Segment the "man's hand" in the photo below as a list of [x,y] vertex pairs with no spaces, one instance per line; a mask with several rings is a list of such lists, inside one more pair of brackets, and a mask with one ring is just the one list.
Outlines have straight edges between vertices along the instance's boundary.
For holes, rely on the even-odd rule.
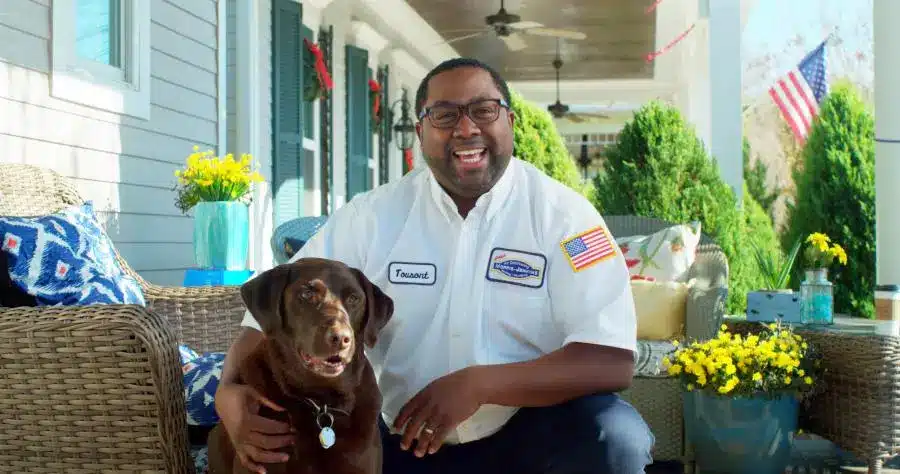
[[284,462],[289,458],[287,454],[275,451],[293,443],[294,437],[290,426],[282,422],[259,416],[259,409],[265,405],[277,411],[284,411],[284,409],[261,395],[249,386],[230,383],[219,386],[215,398],[216,410],[225,427],[241,463],[248,469],[259,474],[265,474],[265,468],[260,464]]
[[410,448],[414,439],[416,441],[415,455],[419,457],[437,452],[449,431],[454,429],[462,422],[474,414],[484,402],[487,383],[478,367],[470,367],[450,374],[433,381],[409,401],[401,410],[394,422],[394,428],[399,431],[405,427],[402,436],[401,447],[406,450]]

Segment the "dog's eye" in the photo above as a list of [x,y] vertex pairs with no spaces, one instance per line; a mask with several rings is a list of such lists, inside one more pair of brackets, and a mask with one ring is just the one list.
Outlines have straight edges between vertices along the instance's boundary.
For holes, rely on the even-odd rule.
[[354,294],[352,294],[347,297],[347,303],[350,305],[355,305],[359,303],[360,301],[360,297]]
[[307,287],[302,290],[300,295],[302,299],[306,300],[310,300],[314,298],[315,294],[314,290],[310,288]]

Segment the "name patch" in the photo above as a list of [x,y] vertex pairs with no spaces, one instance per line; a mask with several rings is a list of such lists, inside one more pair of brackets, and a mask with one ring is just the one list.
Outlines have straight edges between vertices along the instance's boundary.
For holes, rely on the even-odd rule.
[[486,272],[486,278],[491,281],[501,282],[533,288],[539,288],[543,285],[545,278],[546,258],[543,254],[500,248],[494,248],[491,253]]
[[396,284],[434,285],[436,281],[436,265],[429,263],[399,262],[391,262],[388,269],[390,282]]

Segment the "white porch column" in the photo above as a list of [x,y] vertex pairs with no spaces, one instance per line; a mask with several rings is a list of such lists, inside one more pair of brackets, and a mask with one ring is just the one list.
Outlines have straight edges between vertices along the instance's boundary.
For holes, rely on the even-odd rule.
[[873,0],[874,16],[874,56],[875,118],[876,137],[875,172],[876,202],[876,284],[900,284],[900,188],[897,184],[900,180],[900,90],[896,89],[900,81],[900,60],[895,51],[895,45],[900,44],[900,29],[896,26],[900,18],[900,3],[896,0]]
[[235,90],[242,91],[237,95],[235,104],[236,118],[236,142],[233,148],[236,153],[249,153],[253,155],[260,166],[260,173],[265,177],[265,182],[256,187],[250,209],[251,222],[249,267],[259,273],[266,270],[272,266],[274,259],[269,242],[273,232],[273,218],[271,210],[272,198],[271,186],[272,182],[272,168],[271,157],[263,147],[263,129],[268,130],[268,123],[264,123],[262,115],[263,108],[262,99],[268,92],[268,81],[263,88],[261,69],[262,54],[269,47],[268,43],[262,44],[261,37],[261,24],[270,13],[269,8],[254,0],[235,0],[235,56]]
[[711,138],[710,148],[712,155],[718,162],[720,172],[725,182],[731,186],[740,204],[742,197],[743,170],[742,161],[742,127],[741,92],[742,75],[741,52],[741,4],[732,0],[708,0],[709,10],[709,62]]

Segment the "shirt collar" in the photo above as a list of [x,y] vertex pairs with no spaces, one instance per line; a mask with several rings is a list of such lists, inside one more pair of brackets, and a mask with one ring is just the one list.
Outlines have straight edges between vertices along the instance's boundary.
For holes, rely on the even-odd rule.
[[[480,212],[484,214],[484,218],[491,219],[501,207],[510,193],[518,168],[517,158],[512,157],[500,178],[489,191],[478,198],[475,205],[469,215]],[[437,181],[429,168],[427,178],[429,182],[430,193],[434,203],[448,220],[452,222],[457,219],[461,219],[455,203]]]

